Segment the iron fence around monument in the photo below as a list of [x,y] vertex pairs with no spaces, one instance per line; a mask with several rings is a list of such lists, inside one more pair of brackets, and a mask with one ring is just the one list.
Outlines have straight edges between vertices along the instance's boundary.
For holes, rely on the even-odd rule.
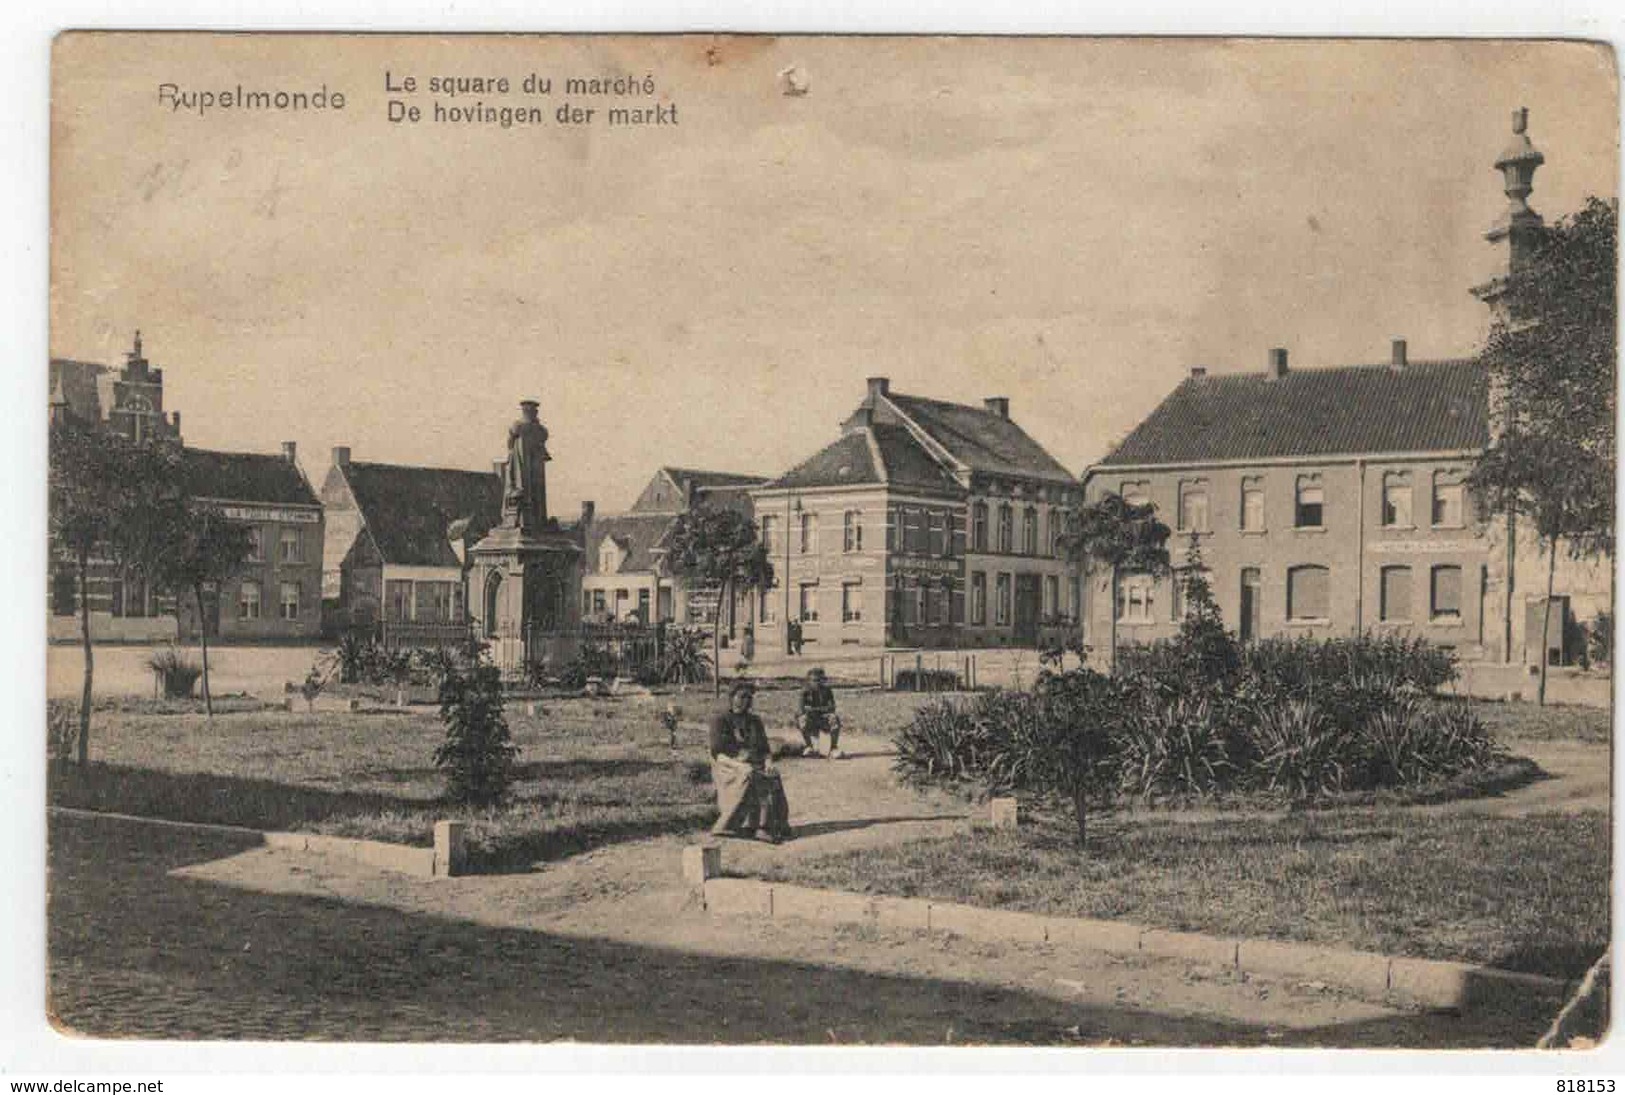
[[654,625],[584,622],[566,627],[526,626],[524,637],[522,666],[503,666],[505,673],[518,670],[531,679],[558,678],[576,669],[584,676],[634,678],[657,672],[664,662],[667,634],[666,624]]
[[473,626],[467,622],[424,622],[383,620],[378,622],[375,637],[380,646],[388,650],[409,650],[457,647],[467,644],[474,635]]

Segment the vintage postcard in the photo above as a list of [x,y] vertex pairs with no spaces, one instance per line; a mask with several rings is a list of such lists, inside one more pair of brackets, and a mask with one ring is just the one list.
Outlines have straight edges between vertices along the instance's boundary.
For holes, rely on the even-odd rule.
[[73,33],[53,45],[50,156],[47,1000],[56,1028],[92,1040],[1126,1047],[1587,1048],[1608,1032],[1619,98],[1613,49],[1587,41]]

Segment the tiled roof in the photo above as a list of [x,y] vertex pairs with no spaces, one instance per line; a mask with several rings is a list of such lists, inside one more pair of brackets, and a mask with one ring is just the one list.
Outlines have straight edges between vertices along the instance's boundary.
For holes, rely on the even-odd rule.
[[49,398],[52,403],[65,403],[74,417],[85,422],[100,422],[103,418],[97,379],[108,371],[107,367],[99,364],[65,359],[51,359],[49,363],[48,386]]
[[1289,372],[1277,380],[1259,374],[1188,377],[1101,464],[1139,465],[1365,453],[1450,451],[1478,448],[1488,443],[1487,396],[1484,371],[1474,360],[1453,360],[1392,366],[1358,366]]
[[351,461],[342,467],[367,529],[386,563],[407,566],[460,566],[447,535],[454,521],[468,520],[468,538],[474,542],[499,521],[501,514],[501,481],[495,473],[405,466]]
[[605,539],[612,538],[621,548],[623,556],[618,573],[648,572],[654,570],[655,558],[651,551],[659,545],[677,518],[671,514],[622,514],[594,518],[590,525],[587,540],[586,568],[588,573],[597,575],[600,549]]
[[883,463],[887,483],[894,487],[915,487],[939,491],[963,492],[961,485],[903,426],[875,423],[870,427]]
[[974,471],[1072,483],[1076,480],[1066,469],[1012,420],[986,409],[895,393],[888,393],[883,397],[946,449],[956,459]]
[[188,493],[197,497],[226,502],[316,506],[319,502],[309,484],[293,463],[280,455],[223,452],[185,447],[182,451],[182,473]]
[[745,487],[758,485],[766,481],[766,477],[761,476],[709,471],[666,466],[661,469],[680,486],[686,486],[699,490],[733,487]]
[[868,436],[861,429],[846,433],[783,475],[763,485],[769,489],[796,489],[881,483],[880,473],[873,460]]

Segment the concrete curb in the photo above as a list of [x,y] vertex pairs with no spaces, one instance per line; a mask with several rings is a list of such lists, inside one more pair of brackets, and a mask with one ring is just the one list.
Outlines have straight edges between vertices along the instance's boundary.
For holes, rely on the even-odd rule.
[[444,877],[448,875],[443,856],[438,856],[435,848],[416,847],[383,842],[299,832],[262,831],[220,824],[191,822],[66,807],[48,807],[50,813],[100,820],[112,820],[233,835],[254,840],[272,850],[333,856],[398,873],[427,878]]
[[708,879],[700,886],[706,911],[719,915],[749,915],[944,933],[985,942],[1038,943],[1124,955],[1136,954],[1267,976],[1334,986],[1365,998],[1464,1013],[1537,997],[1565,1001],[1576,982],[1455,962],[1396,957],[1293,942],[1231,938],[1150,928],[1126,922],[1045,916],[913,898],[884,897],[735,878]]

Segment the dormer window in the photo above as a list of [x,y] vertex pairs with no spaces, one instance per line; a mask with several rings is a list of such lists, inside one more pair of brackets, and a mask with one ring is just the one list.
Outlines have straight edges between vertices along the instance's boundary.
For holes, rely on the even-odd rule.
[[621,558],[620,550],[613,540],[606,540],[601,546],[599,556],[599,572],[605,574],[615,573],[619,570]]

